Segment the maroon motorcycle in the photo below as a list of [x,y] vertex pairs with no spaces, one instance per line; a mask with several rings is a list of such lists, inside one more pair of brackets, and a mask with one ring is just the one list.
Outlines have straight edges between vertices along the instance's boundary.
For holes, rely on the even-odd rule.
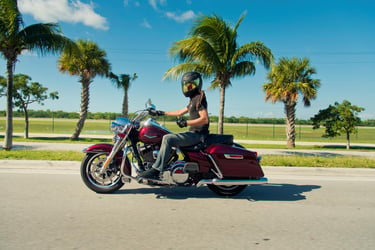
[[157,185],[182,186],[194,186],[199,187],[206,184],[210,190],[219,195],[232,196],[242,192],[248,185],[268,183],[260,165],[260,158],[256,152],[247,150],[242,146],[233,142],[233,135],[227,135],[209,134],[205,140],[198,144],[188,147],[174,148],[161,180],[152,180],[140,178],[137,174],[151,168],[157,157],[163,136],[171,132],[152,118],[144,119],[150,114],[150,110],[155,110],[155,106],[149,103],[147,108],[137,112],[135,119],[118,118],[110,125],[114,135],[114,144],[97,144],[84,149],[85,156],[82,162],[80,171],[82,179],[88,188],[99,193],[111,193],[119,189],[126,183],[132,180],[153,186]]

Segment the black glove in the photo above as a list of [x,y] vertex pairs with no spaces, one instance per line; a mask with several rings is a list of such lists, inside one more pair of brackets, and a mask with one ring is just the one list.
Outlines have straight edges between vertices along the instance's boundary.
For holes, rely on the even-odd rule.
[[183,118],[180,118],[176,120],[177,125],[181,128],[188,126],[187,125],[187,120]]
[[148,110],[149,114],[149,115],[154,116],[162,116],[166,113],[164,111],[152,109],[150,109]]

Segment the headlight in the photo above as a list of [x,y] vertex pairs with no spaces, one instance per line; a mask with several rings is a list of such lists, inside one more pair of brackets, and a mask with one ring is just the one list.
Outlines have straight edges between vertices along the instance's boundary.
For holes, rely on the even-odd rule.
[[119,124],[115,122],[112,122],[110,128],[111,131],[115,133],[117,133],[122,130],[123,126],[122,126]]
[[128,118],[120,117],[118,118],[116,118],[116,120],[112,122],[110,128],[112,132],[121,132],[126,125],[130,124],[130,120]]

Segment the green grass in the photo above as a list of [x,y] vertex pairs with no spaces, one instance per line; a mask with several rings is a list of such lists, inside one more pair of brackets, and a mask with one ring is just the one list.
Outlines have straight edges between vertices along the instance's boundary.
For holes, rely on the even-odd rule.
[[[304,150],[302,149],[309,150],[331,150],[329,151],[336,150],[346,150],[346,146],[344,145],[296,145],[296,147],[292,150]],[[284,145],[276,144],[251,144],[241,143],[241,145],[247,148],[248,148],[256,150],[257,148],[270,149],[281,149],[290,150],[290,148],[288,148]],[[351,146],[350,151],[363,151],[368,152],[375,151],[375,146]]]
[[[82,134],[89,135],[90,138],[81,138],[76,141],[71,141],[68,135],[72,134],[76,124],[76,120],[64,119],[30,119],[30,134],[47,134],[47,137],[32,137],[28,139],[15,136],[14,141],[66,143],[90,143],[111,142],[111,134],[109,130],[110,121],[106,120],[87,120]],[[303,166],[326,167],[354,167],[375,168],[375,159],[360,157],[345,156],[335,157],[283,155],[263,155],[262,165],[273,166]],[[285,141],[285,126],[279,125],[258,125],[236,124],[225,124],[225,133],[234,135],[236,139],[262,140]],[[62,151],[13,150],[11,151],[0,151],[0,159],[31,160],[56,160],[81,161],[84,155],[80,152],[68,151]],[[314,130],[309,126],[296,126],[297,137],[296,140],[297,145],[296,149],[337,150],[345,150],[345,146],[340,145],[328,146],[299,146],[297,141],[330,142],[345,143],[345,138],[341,137],[330,139],[321,138],[324,129]],[[375,127],[358,127],[358,135],[353,135],[350,143],[368,143],[375,144]],[[258,148],[265,148],[286,149],[285,145],[270,144],[243,144],[243,146],[256,150]],[[23,119],[14,119],[14,133],[23,133],[24,125]],[[172,122],[164,123],[160,122],[173,132],[179,132],[187,130],[178,128],[176,124]],[[374,151],[375,147],[354,147],[350,150],[365,151]],[[0,131],[4,131],[5,118],[0,118]],[[217,129],[217,124],[211,124],[210,129],[213,134]],[[96,135],[108,135],[109,139],[96,138]],[[4,139],[1,135],[0,139]]]
[[[285,129],[285,125],[270,125],[248,124],[225,124],[224,129],[224,133],[229,134],[233,134],[236,139],[259,140],[286,141]],[[333,138],[323,138],[322,135],[324,132],[324,128],[313,130],[311,126],[302,126],[296,125],[296,142],[300,141],[315,142],[333,142],[346,143],[346,139],[345,136],[341,136]],[[351,143],[375,143],[375,127],[358,127],[358,133],[351,136]],[[184,129],[180,129],[173,123],[167,123],[164,125],[172,131],[177,132],[184,131]],[[217,129],[217,124],[215,123],[210,124],[210,129],[211,133],[216,133]]]
[[267,166],[286,166],[293,167],[291,166],[312,167],[316,167],[333,168],[337,167],[348,168],[375,168],[375,159],[373,158],[358,157],[350,156],[331,156],[333,157],[309,156],[304,155],[302,156],[276,155],[265,155],[262,159],[262,165]]
[[[72,140],[68,137],[61,136],[57,137],[31,137],[27,139],[22,138],[24,137],[14,136],[13,139],[14,142],[37,142],[56,143],[86,143],[91,144],[98,143],[111,143],[113,139],[101,138],[80,138],[77,140]],[[4,138],[4,136],[0,136],[0,140]]]
[[[262,140],[285,141],[285,125],[273,125],[245,124],[225,124],[224,129],[224,133],[233,134],[236,139]],[[30,120],[30,125],[29,134],[38,134],[42,133],[49,134],[66,134],[71,135],[73,132],[77,121],[70,119],[62,119],[34,118]],[[314,131],[311,126],[302,126],[296,125],[296,142],[301,141],[334,142],[346,143],[345,137],[342,136],[330,139],[323,138],[321,137],[324,132],[323,128]],[[90,135],[93,137],[96,135],[111,135],[109,128],[111,120],[86,120],[85,125],[81,134]],[[358,127],[358,133],[351,136],[351,143],[375,143],[375,127]],[[14,133],[23,133],[24,129],[24,120],[16,117],[13,124],[14,128]],[[174,132],[184,131],[187,129],[181,129],[173,122],[163,122],[161,117],[160,123],[165,125],[169,129]],[[5,118],[1,117],[0,120],[0,131],[5,131]],[[210,123],[210,131],[214,134],[217,130],[217,123]]]
[[71,151],[59,151],[37,150],[17,150],[7,151],[1,150],[0,153],[0,159],[5,160],[40,160],[63,161],[81,161],[85,155],[81,152]]

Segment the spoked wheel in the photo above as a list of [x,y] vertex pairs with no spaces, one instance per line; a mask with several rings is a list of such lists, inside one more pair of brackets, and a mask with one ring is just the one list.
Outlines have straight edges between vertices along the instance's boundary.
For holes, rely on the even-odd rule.
[[233,185],[229,186],[223,185],[217,185],[209,184],[207,185],[209,189],[219,195],[224,196],[234,196],[238,194],[244,190],[247,186],[245,185]]
[[120,170],[118,166],[114,164],[110,164],[105,172],[101,173],[102,166],[105,161],[107,157],[107,153],[101,153],[93,154],[91,153],[86,155],[82,162],[81,167],[81,176],[83,181],[87,187],[96,192],[101,193],[111,193],[121,188],[124,184],[121,179],[121,175]]

